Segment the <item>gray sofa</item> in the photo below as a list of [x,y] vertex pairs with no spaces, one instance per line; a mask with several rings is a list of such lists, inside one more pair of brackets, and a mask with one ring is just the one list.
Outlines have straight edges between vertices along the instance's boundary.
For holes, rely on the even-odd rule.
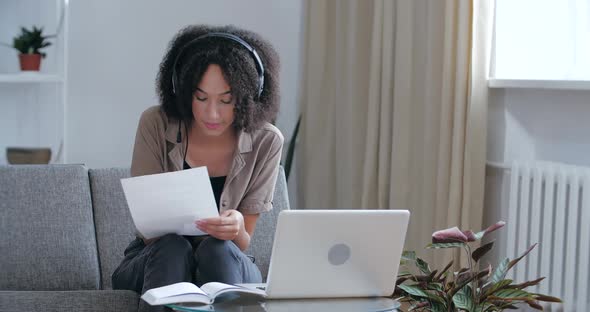
[[[0,166],[0,311],[137,311],[139,295],[133,291],[111,290],[111,274],[122,259],[124,249],[134,236],[134,228],[121,187],[120,179],[129,176],[129,169],[88,169],[81,165],[42,165],[38,166]],[[271,212],[261,215],[248,253],[254,255],[265,279],[267,274],[276,221],[279,211],[289,208],[285,177],[281,167],[274,196],[274,208]]]

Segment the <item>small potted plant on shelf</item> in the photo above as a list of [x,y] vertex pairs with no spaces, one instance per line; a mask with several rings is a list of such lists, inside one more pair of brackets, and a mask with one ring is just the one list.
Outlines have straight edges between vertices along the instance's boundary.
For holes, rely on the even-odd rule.
[[459,248],[465,250],[469,260],[469,266],[456,271],[452,270],[453,261],[440,270],[432,270],[425,261],[417,257],[415,252],[411,251],[404,252],[401,265],[409,270],[402,271],[398,274],[394,296],[402,301],[410,304],[410,311],[453,312],[457,311],[480,312],[502,311],[506,309],[516,309],[518,304],[526,304],[534,309],[543,310],[543,306],[538,302],[562,302],[557,298],[524,290],[527,288],[539,284],[544,278],[518,283],[506,277],[507,272],[531,251],[537,244],[532,245],[518,258],[511,260],[507,258],[494,268],[490,264],[481,268],[479,263],[482,257],[493,248],[493,241],[475,249],[471,246],[490,233],[504,226],[505,222],[501,221],[480,232],[462,231],[456,227],[435,232],[432,236],[432,243],[426,247],[432,249]]
[[13,38],[13,48],[19,51],[19,58],[21,70],[26,71],[39,71],[42,57],[43,58],[47,55],[39,50],[43,49],[51,45],[51,42],[46,40],[51,36],[44,36],[42,27],[40,28],[34,27],[30,30],[22,26],[20,34]]

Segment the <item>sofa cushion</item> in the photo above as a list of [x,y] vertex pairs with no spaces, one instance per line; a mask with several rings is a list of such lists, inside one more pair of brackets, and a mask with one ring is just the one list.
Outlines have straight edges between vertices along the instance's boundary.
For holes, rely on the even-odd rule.
[[89,173],[98,244],[101,272],[101,289],[112,289],[111,280],[111,275],[123,259],[123,252],[129,243],[135,236],[135,227],[126,202],[120,181],[121,178],[126,178],[130,176],[130,169],[109,168],[111,169],[90,169]]
[[117,312],[137,311],[138,307],[139,298],[138,294],[132,291],[124,290],[98,290],[90,291],[0,291],[0,311],[5,312],[38,311],[52,312],[73,311],[100,312],[104,311]]
[[58,165],[30,166],[0,166],[0,251],[0,290],[75,290],[98,289],[99,283],[99,267],[87,169],[80,165]]
[[267,213],[262,213],[257,221],[255,231],[249,247],[246,253],[255,257],[255,262],[261,271],[263,280],[267,279],[268,270],[274,238],[278,216],[281,210],[290,209],[289,204],[286,180],[283,168],[281,167],[278,175],[273,198],[273,209]]

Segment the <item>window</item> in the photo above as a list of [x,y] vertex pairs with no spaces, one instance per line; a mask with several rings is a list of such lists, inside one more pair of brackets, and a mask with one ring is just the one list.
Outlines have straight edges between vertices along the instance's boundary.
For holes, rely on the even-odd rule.
[[495,49],[492,77],[498,79],[533,79],[556,80],[590,80],[590,0],[496,0]]

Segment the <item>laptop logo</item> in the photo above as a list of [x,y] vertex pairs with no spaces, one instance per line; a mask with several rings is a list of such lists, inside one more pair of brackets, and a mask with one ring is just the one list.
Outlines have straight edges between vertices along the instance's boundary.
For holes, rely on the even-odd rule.
[[341,265],[345,263],[345,262],[349,260],[351,254],[351,250],[349,246],[345,244],[339,243],[341,244],[336,244],[330,248],[329,252],[328,253],[328,261],[333,265]]

